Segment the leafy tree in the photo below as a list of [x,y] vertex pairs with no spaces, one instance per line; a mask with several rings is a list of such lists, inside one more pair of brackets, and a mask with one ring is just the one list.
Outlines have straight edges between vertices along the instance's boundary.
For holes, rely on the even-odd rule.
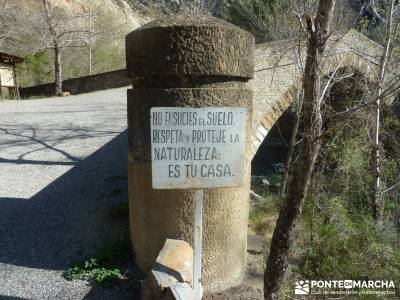
[[26,55],[23,63],[16,66],[17,75],[21,83],[21,85],[26,86],[38,85],[52,80],[53,69],[52,66],[53,61],[50,53],[44,51],[34,54],[30,54]]

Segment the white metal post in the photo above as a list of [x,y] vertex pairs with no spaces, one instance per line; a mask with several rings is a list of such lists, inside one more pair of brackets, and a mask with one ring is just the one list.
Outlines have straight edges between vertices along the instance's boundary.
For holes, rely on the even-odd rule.
[[203,189],[198,189],[200,190],[195,190],[194,195],[194,249],[193,272],[193,276],[194,300],[201,300],[201,267],[202,245],[202,232],[203,210]]

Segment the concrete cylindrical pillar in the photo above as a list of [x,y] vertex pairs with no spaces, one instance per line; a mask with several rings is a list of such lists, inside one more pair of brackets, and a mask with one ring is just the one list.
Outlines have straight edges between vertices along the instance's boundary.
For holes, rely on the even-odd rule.
[[223,290],[239,282],[244,275],[246,254],[250,180],[252,92],[244,85],[253,75],[254,36],[222,20],[210,17],[173,16],[168,18],[152,22],[128,34],[126,40],[127,71],[133,87],[128,93],[129,176],[129,191],[131,236],[137,264],[145,272],[149,271],[164,243],[166,238],[181,239],[192,244],[193,222],[193,190],[152,190],[150,138],[150,107],[245,107],[247,111],[246,130],[246,176],[241,188],[228,188],[206,189],[204,195],[203,262],[203,284],[206,291]]

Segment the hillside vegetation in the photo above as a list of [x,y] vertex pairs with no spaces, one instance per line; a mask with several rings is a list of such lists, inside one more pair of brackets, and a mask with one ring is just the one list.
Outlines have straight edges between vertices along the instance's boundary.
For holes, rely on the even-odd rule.
[[[66,79],[109,71],[124,68],[125,64],[124,37],[129,32],[142,24],[143,20],[125,1],[109,0],[52,0],[48,2],[50,6],[54,24],[61,24],[56,29],[58,34],[65,33],[63,42],[61,66],[62,66],[62,79]],[[25,62],[17,67],[21,86],[30,86],[54,81],[54,52],[49,44],[50,37],[44,25],[44,10],[42,1],[33,0],[0,1],[0,29],[0,51],[15,54],[25,57]],[[77,31],[68,35],[67,31]]]

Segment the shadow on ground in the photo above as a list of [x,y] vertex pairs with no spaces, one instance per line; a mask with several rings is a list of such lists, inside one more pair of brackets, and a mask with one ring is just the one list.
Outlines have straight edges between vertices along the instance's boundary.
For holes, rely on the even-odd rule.
[[[32,268],[54,270],[64,270],[71,263],[94,254],[106,244],[111,244],[117,241],[129,239],[128,218],[110,218],[110,210],[123,201],[127,201],[127,132],[124,131],[94,153],[82,161],[78,162],[73,168],[50,184],[30,199],[6,198],[0,198],[0,260],[3,263]],[[104,296],[104,290],[95,286],[85,299],[95,299],[100,293]],[[133,264],[130,269],[135,270]]]

